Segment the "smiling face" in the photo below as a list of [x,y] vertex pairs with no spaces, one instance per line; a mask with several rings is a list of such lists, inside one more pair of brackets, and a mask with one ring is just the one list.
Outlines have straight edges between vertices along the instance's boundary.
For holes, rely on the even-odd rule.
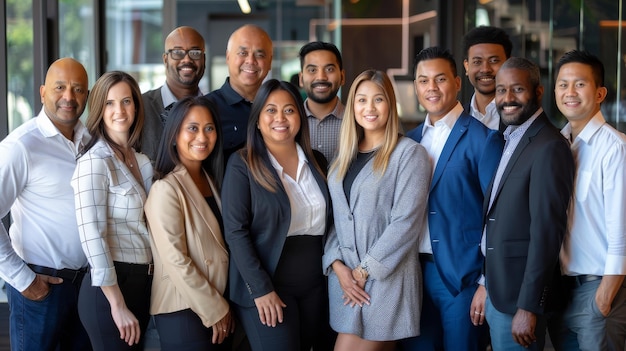
[[503,46],[498,44],[488,43],[482,43],[471,46],[468,51],[468,58],[464,62],[464,67],[468,78],[477,93],[484,95],[491,96],[495,95],[495,77],[501,66],[506,60],[506,54]]
[[69,58],[64,58],[56,61],[51,65],[46,75],[45,84],[40,87],[40,91],[41,99],[45,113],[55,126],[62,131],[72,130],[83,112],[85,108],[88,95],[88,81],[87,74],[83,66],[78,62]]
[[533,115],[540,107],[540,101],[543,91],[542,85],[534,88],[530,79],[530,74],[528,71],[515,68],[507,68],[500,71],[496,78],[496,93],[495,100],[497,109],[504,124],[509,125],[521,125]]
[[344,71],[339,68],[339,64],[336,57],[331,51],[325,50],[317,50],[308,53],[304,58],[303,67],[300,77],[300,83],[304,89],[309,99],[317,103],[322,104],[328,103],[335,100],[338,91],[344,83],[345,79]]
[[363,128],[366,136],[370,135],[379,137],[377,139],[384,137],[387,123],[389,118],[390,108],[388,100],[385,95],[383,89],[377,84],[371,81],[362,81],[356,90],[354,102],[354,110],[356,123]]
[[573,124],[586,124],[600,109],[600,105],[605,98],[607,93],[607,89],[596,85],[591,66],[582,63],[572,62],[561,66],[556,79],[555,88],[555,98],[557,106],[566,118]]
[[166,80],[169,87],[174,89],[179,88],[197,87],[205,71],[205,54],[202,54],[200,59],[195,60],[190,58],[187,53],[182,59],[175,59],[168,52],[169,50],[178,49],[186,50],[197,49],[204,52],[205,46],[202,36],[196,31],[188,26],[175,29],[166,39],[165,44],[165,52],[163,56],[163,60],[166,68]]
[[460,77],[455,77],[449,62],[444,59],[438,58],[420,61],[417,65],[416,69],[415,90],[420,104],[425,108],[432,123],[433,123],[444,117],[457,103],[457,95],[460,90]]
[[232,88],[245,98],[249,98],[246,94],[250,91],[254,91],[254,95],[271,69],[272,57],[272,42],[265,32],[258,28],[251,26],[244,26],[233,33],[229,40],[226,55],[226,59],[229,72],[229,80]]
[[213,117],[207,108],[202,106],[194,106],[189,109],[187,114],[182,121],[180,129],[176,138],[176,148],[181,163],[188,169],[192,169],[201,165],[202,161],[209,157],[215,146],[217,139],[217,133]]
[[300,129],[301,119],[295,101],[289,92],[282,90],[276,90],[271,93],[268,96],[259,117],[258,126],[265,143],[269,147],[274,145],[295,143],[295,138]]
[[103,115],[104,128],[107,134],[117,143],[121,145],[125,144],[128,140],[130,128],[134,122],[136,110],[130,86],[125,82],[121,82],[112,86],[109,90],[107,94]]

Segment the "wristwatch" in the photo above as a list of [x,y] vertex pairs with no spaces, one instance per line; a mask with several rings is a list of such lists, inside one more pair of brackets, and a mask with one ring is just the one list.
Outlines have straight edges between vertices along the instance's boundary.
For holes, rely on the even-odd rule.
[[360,281],[364,281],[368,279],[369,274],[366,268],[365,268],[360,265],[359,265],[352,271],[352,275],[355,280]]

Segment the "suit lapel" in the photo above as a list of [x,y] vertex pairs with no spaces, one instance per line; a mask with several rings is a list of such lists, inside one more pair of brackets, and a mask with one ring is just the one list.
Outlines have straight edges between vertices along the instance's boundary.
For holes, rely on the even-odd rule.
[[[531,125],[522,137],[520,141],[510,159],[503,173],[497,189],[495,197],[493,203],[495,204],[502,188],[511,172],[512,172],[515,165],[527,146],[529,145],[532,139],[545,125],[547,121],[547,118],[543,112],[537,118]],[[528,156],[532,158],[532,155]]]
[[[226,250],[223,235],[217,235],[214,230],[215,228],[219,228],[219,223],[205,199],[200,192],[185,168],[179,165],[174,172],[174,175],[181,185],[186,197],[196,210],[199,215],[202,219],[209,232],[220,245],[223,250]],[[210,186],[219,208],[221,209],[221,202],[214,186],[210,178],[205,174],[209,182]]]
[[441,177],[446,166],[456,146],[468,129],[467,125],[469,124],[468,116],[461,114],[454,126],[446,142],[439,158],[436,165],[431,183],[430,190],[434,189],[434,188],[438,181]]

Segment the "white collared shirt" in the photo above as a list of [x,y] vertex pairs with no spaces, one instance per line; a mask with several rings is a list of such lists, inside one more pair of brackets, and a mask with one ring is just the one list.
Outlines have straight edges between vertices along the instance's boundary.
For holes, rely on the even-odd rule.
[[[428,152],[432,167],[431,177],[435,170],[438,160],[450,134],[463,109],[461,104],[457,102],[453,109],[433,125],[428,114],[426,117],[422,131],[422,138],[420,143]],[[419,250],[420,253],[428,253],[432,254],[432,247],[429,230],[428,219],[426,218],[423,228],[423,234],[420,239]]]
[[470,102],[470,111],[469,111],[471,115],[490,129],[495,130],[499,130],[500,118],[499,114],[497,110],[495,102],[495,98],[486,106],[484,115],[478,109],[476,103],[476,96],[474,93]]
[[298,165],[296,179],[292,179],[289,175],[284,172],[282,167],[268,149],[268,154],[273,167],[277,171],[290,202],[291,216],[291,220],[287,236],[304,235],[324,235],[326,227],[326,201],[308,165],[308,161],[300,145],[296,144],[298,156]]
[[[568,218],[568,230],[565,237],[561,253],[561,257],[563,272],[568,275],[590,274],[595,275],[626,275],[626,136],[607,124],[601,112],[597,112],[572,143],[571,147],[577,166],[574,193],[569,209]],[[569,122],[562,130],[562,134],[571,141],[571,126]]]
[[113,261],[140,264],[147,264],[152,262],[150,239],[143,208],[152,182],[153,170],[149,159],[145,155],[134,152],[143,181],[139,183],[125,163],[118,159],[110,145],[101,139],[79,159],[71,182],[74,192],[77,222],[81,243],[90,265],[92,286],[109,286],[117,284],[117,277]]
[[83,146],[89,141],[89,136],[83,124],[79,120],[74,129],[74,140],[70,141],[61,134],[42,109],[38,116],[23,124],[5,138],[0,144],[0,217],[4,217],[10,210],[13,221],[8,234],[0,224],[0,277],[19,291],[25,290],[34,280],[35,275],[25,264],[29,263],[59,269],[79,269],[88,265],[81,247],[76,221],[73,190],[70,183],[76,164],[76,158]]

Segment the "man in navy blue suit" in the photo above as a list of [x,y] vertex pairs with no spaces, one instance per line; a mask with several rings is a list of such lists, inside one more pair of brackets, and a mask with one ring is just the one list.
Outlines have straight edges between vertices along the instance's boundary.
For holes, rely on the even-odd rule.
[[491,130],[470,115],[463,112],[463,108],[457,99],[461,84],[454,59],[449,52],[435,46],[421,51],[415,59],[415,89],[419,102],[428,113],[424,122],[406,135],[423,145],[429,153],[434,169],[430,190],[426,228],[421,228],[419,249],[424,281],[424,296],[420,336],[402,341],[403,350],[484,350],[486,328],[483,324],[484,320],[483,304],[472,304],[475,294],[482,294],[484,302],[485,288],[479,284],[483,262],[480,247],[483,215],[482,208],[485,193],[499,162],[504,143],[499,132]]

